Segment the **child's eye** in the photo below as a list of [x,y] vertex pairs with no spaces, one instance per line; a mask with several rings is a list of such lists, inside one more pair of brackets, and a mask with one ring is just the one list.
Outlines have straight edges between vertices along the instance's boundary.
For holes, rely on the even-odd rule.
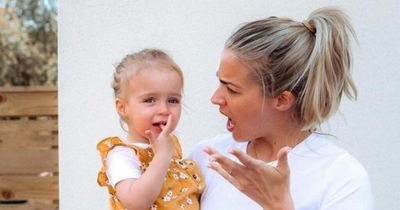
[[181,101],[177,98],[169,98],[168,101],[168,103],[177,104],[181,103],[179,102]]
[[147,98],[142,102],[147,103],[154,103],[155,102],[155,98],[151,97],[149,98]]

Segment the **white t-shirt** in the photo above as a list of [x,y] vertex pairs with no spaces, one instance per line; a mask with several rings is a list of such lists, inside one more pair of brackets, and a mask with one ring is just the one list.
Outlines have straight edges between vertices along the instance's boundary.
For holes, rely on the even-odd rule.
[[[288,161],[290,169],[290,188],[292,197],[296,210],[373,210],[373,200],[368,176],[364,168],[358,161],[345,151],[338,147],[323,136],[316,134],[312,134],[301,143],[291,150],[288,156]],[[212,147],[233,160],[238,161],[235,157],[227,152],[229,148],[236,147],[246,152],[247,142],[243,143],[239,143],[234,141],[230,133],[226,135],[219,135],[211,139],[204,141],[197,145],[190,155],[190,158],[197,162],[205,177],[206,187],[201,197],[201,210],[241,210],[246,209],[251,210],[262,209],[259,205],[238,190],[215,171],[206,167],[209,160],[208,155],[201,150],[206,146]],[[267,164],[276,165],[276,161]]]
[[[140,168],[141,164],[137,157],[135,152],[132,148],[125,146],[117,146],[110,150],[106,158],[106,172],[108,179],[110,183],[114,188],[117,183],[125,179],[135,178],[133,179],[139,178],[142,174]],[[143,148],[150,147],[150,144],[140,143],[134,143],[133,145]]]

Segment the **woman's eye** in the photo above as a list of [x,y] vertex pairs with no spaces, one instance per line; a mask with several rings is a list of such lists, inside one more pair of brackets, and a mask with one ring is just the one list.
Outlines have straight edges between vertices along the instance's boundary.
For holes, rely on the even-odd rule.
[[239,92],[235,91],[228,87],[226,87],[228,92],[232,94],[235,94]]
[[154,103],[155,101],[156,100],[152,97],[146,99],[142,102],[147,103]]
[[170,98],[169,100],[168,98],[168,103],[177,104],[181,103],[180,102],[180,100],[176,98]]

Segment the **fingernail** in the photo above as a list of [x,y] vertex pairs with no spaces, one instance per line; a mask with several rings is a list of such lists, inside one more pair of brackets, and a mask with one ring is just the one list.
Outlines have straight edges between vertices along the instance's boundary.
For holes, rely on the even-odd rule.
[[231,148],[227,151],[231,154],[235,153],[234,152],[234,149],[232,148]]

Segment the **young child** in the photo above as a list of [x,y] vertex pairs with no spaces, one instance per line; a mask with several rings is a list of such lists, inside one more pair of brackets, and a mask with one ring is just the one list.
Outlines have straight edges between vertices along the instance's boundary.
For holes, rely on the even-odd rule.
[[119,137],[109,137],[99,142],[97,148],[100,153],[103,165],[98,175],[98,182],[100,186],[107,186],[110,196],[111,209],[117,210],[121,209],[140,210],[148,209],[155,210],[168,209],[172,210],[181,209],[199,210],[199,198],[204,188],[204,181],[200,171],[193,161],[182,159],[182,153],[180,145],[176,137],[170,134],[176,127],[180,118],[183,83],[182,71],[168,55],[159,49],[145,49],[126,56],[115,69],[113,87],[115,95],[115,103],[116,109],[122,120],[128,127],[126,140],[122,141]]

